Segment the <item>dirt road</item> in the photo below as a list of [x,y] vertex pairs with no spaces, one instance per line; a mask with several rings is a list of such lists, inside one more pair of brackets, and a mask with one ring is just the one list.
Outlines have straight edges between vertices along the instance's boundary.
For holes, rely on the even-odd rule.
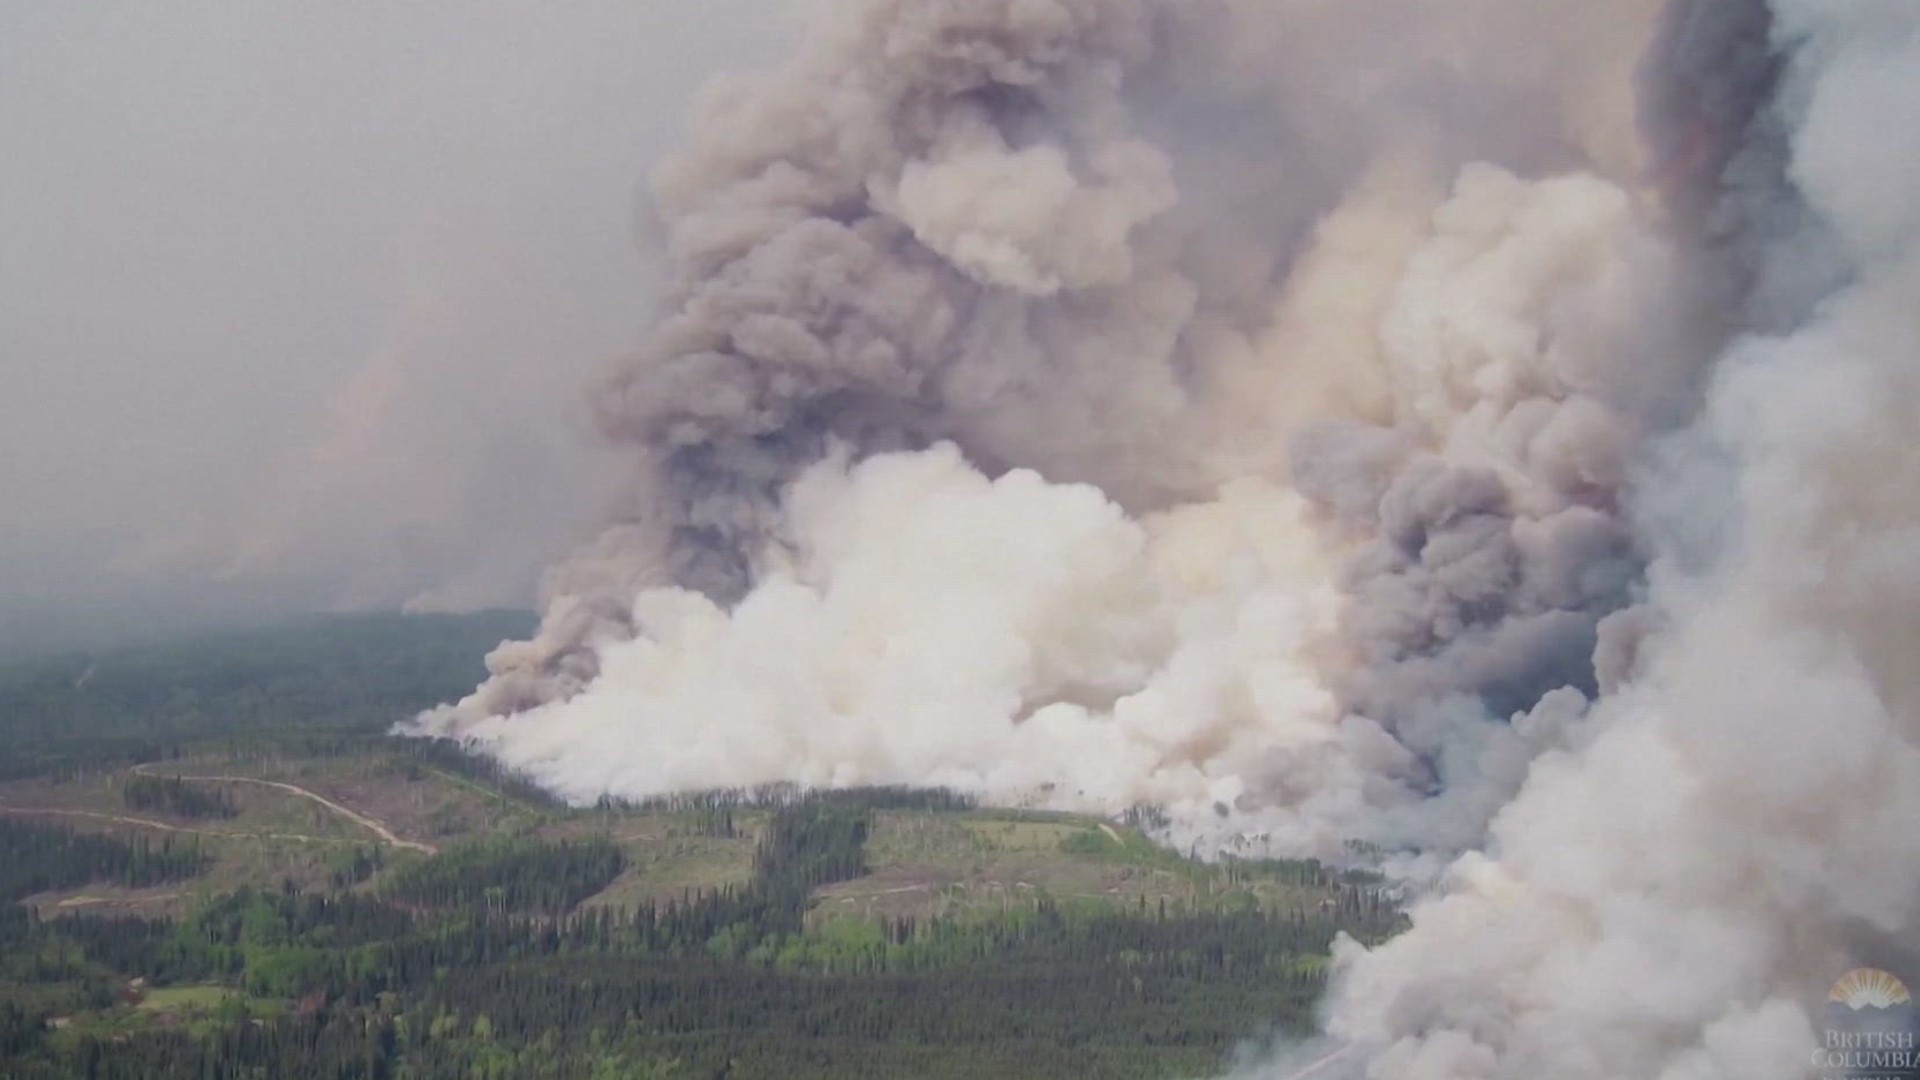
[[340,816],[374,833],[389,846],[429,854],[437,854],[437,848],[421,842],[407,840],[396,835],[383,823],[367,815],[351,809],[308,789],[289,783],[234,775],[182,775],[158,771],[154,765],[142,765],[133,770],[146,775],[161,776],[189,781],[248,784],[277,790],[313,801]]
[[281,840],[316,843],[350,845],[357,842],[336,837],[319,837],[302,834],[276,833],[260,833],[191,828],[150,819],[82,810],[10,806],[0,802],[0,814],[27,816],[75,817],[177,834],[224,838]]

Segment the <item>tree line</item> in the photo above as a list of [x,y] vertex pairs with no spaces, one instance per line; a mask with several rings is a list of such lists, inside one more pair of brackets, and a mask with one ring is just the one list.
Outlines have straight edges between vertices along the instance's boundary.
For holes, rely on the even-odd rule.
[[100,881],[136,889],[197,876],[210,863],[195,840],[164,836],[157,841],[140,832],[123,839],[103,834],[78,832],[70,828],[0,819],[0,903],[9,903],[40,892],[63,890]]
[[229,819],[238,815],[239,809],[230,792],[224,788],[201,785],[178,777],[162,777],[136,773],[128,777],[122,786],[122,802],[130,811],[157,812],[198,819]]
[[[1084,910],[1041,897],[990,915],[808,921],[815,887],[867,873],[864,847],[874,807],[893,796],[852,793],[780,803],[767,817],[749,882],[622,908],[576,908],[586,890],[616,874],[606,839],[485,846],[416,863],[371,893],[249,889],[217,899],[178,921],[74,916],[15,924],[9,955],[15,981],[66,979],[66,1008],[111,996],[109,973],[164,985],[219,984],[248,995],[187,1029],[126,1031],[46,1028],[47,1014],[0,1014],[0,1073],[10,1077],[305,1078],[654,1078],[840,1080],[864,1077],[1146,1078],[1213,1073],[1242,1038],[1306,1021],[1323,982],[1325,950],[1340,931],[1373,941],[1393,932],[1400,917],[1386,897],[1360,884],[1335,884],[1324,902],[1291,912],[1170,910],[1158,903]],[[533,887],[543,877],[562,884],[556,892]]]
[[0,662],[0,717],[5,717],[12,736],[0,744],[0,778],[33,775],[101,760],[148,761],[170,744],[219,738],[252,738],[264,730],[374,734],[388,730],[395,721],[467,692],[485,673],[481,657],[503,639],[522,637],[534,626],[530,612],[487,612],[459,616],[376,614],[313,618],[275,627],[207,634],[151,645]]
[[555,916],[567,913],[582,901],[606,888],[626,867],[626,854],[605,836],[576,841],[549,841],[518,839],[478,844],[398,867],[380,887],[385,896],[403,904],[451,909],[466,908]]

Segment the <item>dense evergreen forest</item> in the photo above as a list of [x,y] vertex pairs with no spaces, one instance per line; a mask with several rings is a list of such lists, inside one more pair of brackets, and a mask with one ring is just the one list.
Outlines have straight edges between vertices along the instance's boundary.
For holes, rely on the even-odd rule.
[[0,664],[0,777],[27,775],[60,764],[116,755],[125,760],[148,760],[160,745],[219,736],[240,737],[281,733],[294,724],[303,732],[378,732],[419,710],[466,693],[484,673],[483,655],[503,640],[527,634],[534,618],[522,612],[496,612],[470,616],[404,616],[387,614],[317,618],[282,627],[205,635],[177,643]]
[[579,903],[608,886],[626,866],[623,852],[604,836],[577,843],[547,843],[520,840],[476,845],[404,866],[381,889],[383,895],[401,904],[454,910],[478,907],[484,910],[514,911],[553,916],[568,914]]
[[[874,873],[877,826],[910,818],[930,830],[977,813],[971,801],[948,793],[892,789],[812,794],[785,787],[570,808],[515,775],[446,744],[375,736],[396,717],[465,688],[479,654],[509,628],[487,619],[456,632],[428,623],[415,638],[374,619],[357,645],[339,622],[311,624],[225,658],[208,644],[121,658],[117,683],[103,660],[81,687],[24,668],[0,674],[0,726],[59,736],[8,759],[13,772],[52,792],[96,783],[104,809],[178,822],[173,833],[118,825],[103,833],[0,817],[0,1075],[12,1080],[492,1079],[613,1080],[1157,1078],[1214,1075],[1242,1042],[1306,1025],[1337,933],[1374,941],[1396,932],[1402,918],[1371,877],[1306,862],[1237,863],[1224,877],[1266,881],[1288,904],[1219,901],[1059,896],[1037,888],[987,905],[829,915],[821,897]],[[171,775],[167,765],[210,747],[237,761],[330,763],[376,753],[397,784],[431,780],[503,815],[426,854],[330,833],[326,872],[302,885],[263,871],[247,884],[208,891],[165,917],[101,916],[85,906],[15,903],[64,890],[194,888],[212,861],[200,843],[249,813],[230,787]],[[1059,829],[1058,855],[1130,874],[1187,874],[1192,865],[1173,853],[1127,846],[1112,828],[1015,814],[978,819],[1006,831]],[[655,855],[692,859],[737,844],[741,876],[718,884],[674,886],[672,862],[636,866],[615,830],[665,822]],[[275,818],[273,828],[318,828],[302,818]],[[292,800],[298,814],[325,815],[310,802]],[[473,648],[455,662],[455,638]]]
[[136,888],[189,878],[203,870],[205,859],[194,843],[177,843],[169,836],[154,842],[142,834],[126,840],[59,827],[0,820],[0,902],[9,903],[38,892],[97,882],[106,882]]
[[178,777],[165,778],[146,774],[132,774],[122,785],[122,800],[127,809],[134,811],[157,811],[188,818],[209,818],[228,819],[238,815],[238,809],[231,795],[225,790],[191,782]]
[[[55,983],[68,1003],[101,1000],[120,979],[225,989],[218,1006],[187,1030],[45,1029],[20,1001],[0,1021],[9,1077],[634,1077],[1163,1077],[1171,1066],[1214,1068],[1240,1039],[1302,1020],[1322,981],[1318,960],[1341,929],[1373,937],[1391,932],[1398,916],[1371,888],[1334,881],[1332,907],[1292,913],[1077,910],[1044,898],[989,919],[885,919],[806,926],[811,888],[860,873],[868,810],[855,792],[782,805],[761,844],[752,884],[629,909],[569,911],[568,899],[606,882],[614,860],[605,842],[481,848],[445,857],[445,870],[404,874],[377,894],[242,890],[175,922],[77,916],[10,923],[8,954],[44,959],[14,979]],[[112,872],[124,872],[127,857],[57,845]]]

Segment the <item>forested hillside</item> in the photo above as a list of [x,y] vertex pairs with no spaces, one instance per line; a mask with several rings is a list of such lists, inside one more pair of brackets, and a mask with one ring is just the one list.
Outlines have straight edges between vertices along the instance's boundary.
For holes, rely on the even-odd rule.
[[[455,634],[431,624],[411,639],[394,624],[380,659],[340,641],[309,671],[297,652],[265,647],[230,665],[196,646],[153,660],[99,699],[57,690],[51,673],[16,670],[11,685],[46,689],[20,729],[44,731],[68,708],[59,755],[15,755],[13,779],[0,781],[0,1075],[11,1080],[317,1078],[699,1078],[1164,1078],[1212,1075],[1242,1042],[1306,1023],[1336,933],[1376,940],[1397,930],[1400,916],[1367,876],[1300,862],[1198,863],[1149,842],[1150,811],[1123,822],[978,807],[951,793],[902,790],[724,792],[574,809],[452,746],[370,734],[411,709],[440,676],[451,637],[489,638],[497,627],[484,620]],[[191,714],[157,691],[172,672],[229,672],[193,682],[217,703]],[[138,736],[140,702],[158,702],[161,720]],[[357,690],[323,688],[326,679],[358,680]]]
[[281,627],[217,633],[173,643],[0,664],[0,776],[18,776],[65,761],[81,761],[112,753],[137,756],[158,744],[222,736],[257,737],[298,731],[371,732],[384,730],[397,719],[467,692],[484,672],[482,658],[495,644],[530,631],[533,617],[523,612],[494,612],[468,616],[405,616],[388,614],[316,618]]

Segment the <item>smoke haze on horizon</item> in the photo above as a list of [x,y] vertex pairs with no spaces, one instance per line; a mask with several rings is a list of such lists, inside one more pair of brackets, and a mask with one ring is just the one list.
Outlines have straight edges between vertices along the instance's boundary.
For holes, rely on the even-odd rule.
[[361,607],[531,605],[539,569],[579,540],[610,489],[579,400],[586,379],[637,340],[660,275],[645,235],[641,180],[682,128],[694,89],[715,70],[777,56],[792,32],[784,5],[732,0],[687,7],[592,0],[556,6],[464,3],[283,5],[204,0],[158,6],[0,3],[0,10],[0,353],[0,503],[0,647],[12,651],[81,643],[132,630]]

